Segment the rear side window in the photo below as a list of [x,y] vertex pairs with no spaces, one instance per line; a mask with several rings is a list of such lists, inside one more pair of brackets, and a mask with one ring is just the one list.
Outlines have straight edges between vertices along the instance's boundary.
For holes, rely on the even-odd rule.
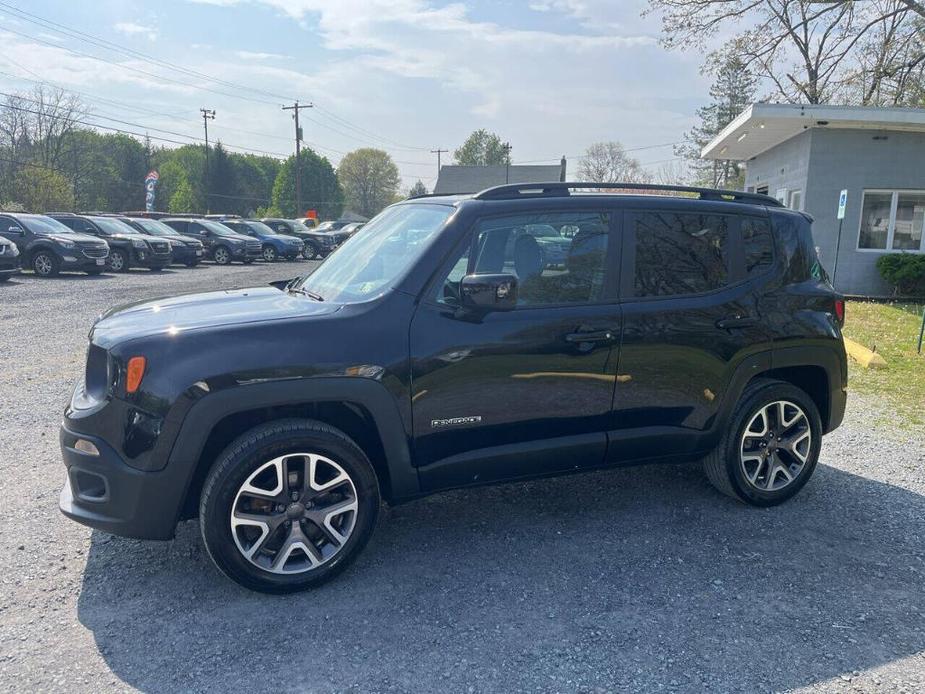
[[741,231],[745,261],[746,276],[751,277],[762,273],[773,263],[773,247],[769,221],[754,217],[742,217],[741,222]]
[[721,288],[729,282],[728,259],[728,219],[720,215],[711,215],[665,212],[648,212],[637,215],[633,224],[635,235],[635,258],[634,293],[636,297],[661,297],[703,293]]

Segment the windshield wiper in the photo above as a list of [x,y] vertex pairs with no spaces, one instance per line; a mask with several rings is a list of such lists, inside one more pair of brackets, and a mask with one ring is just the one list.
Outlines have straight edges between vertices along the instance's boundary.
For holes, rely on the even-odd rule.
[[299,287],[291,287],[287,290],[291,293],[295,293],[307,296],[312,299],[320,302],[324,302],[324,298],[320,295],[303,288]]

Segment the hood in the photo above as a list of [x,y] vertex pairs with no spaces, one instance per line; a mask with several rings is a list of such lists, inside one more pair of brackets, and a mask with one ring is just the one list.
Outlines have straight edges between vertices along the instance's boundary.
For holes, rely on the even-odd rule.
[[291,318],[318,316],[334,313],[340,308],[339,304],[317,302],[306,296],[284,292],[272,287],[259,287],[246,289],[209,292],[142,301],[113,308],[103,314],[94,325],[90,338],[94,343],[106,348],[124,340],[157,335],[178,335],[185,331]]
[[78,233],[60,233],[58,234],[49,234],[41,235],[56,241],[65,241],[86,243],[90,243],[96,245],[106,245],[106,242],[102,239],[91,235]]

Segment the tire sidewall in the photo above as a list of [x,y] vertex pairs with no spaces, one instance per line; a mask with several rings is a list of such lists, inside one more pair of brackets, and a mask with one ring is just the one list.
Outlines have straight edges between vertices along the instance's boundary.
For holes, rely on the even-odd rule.
[[[227,265],[231,263],[231,252],[224,246],[219,246],[213,250],[213,259],[217,264],[222,265]],[[219,260],[219,256],[223,253],[225,260]]]
[[[772,506],[784,502],[800,491],[813,474],[821,450],[822,432],[821,418],[814,402],[805,392],[800,389],[785,383],[774,383],[763,387],[749,395],[736,412],[732,426],[732,436],[727,437],[725,454],[727,473],[734,490],[738,496],[748,503],[757,506]],[[782,489],[769,492],[756,489],[747,482],[740,463],[740,444],[745,428],[760,408],[768,403],[783,400],[792,402],[800,407],[808,418],[811,430],[811,443],[808,457],[797,479]]]
[[[200,523],[204,541],[211,557],[221,571],[237,582],[251,589],[273,593],[283,593],[301,590],[323,583],[342,571],[364,547],[373,531],[379,511],[380,495],[376,476],[362,452],[348,441],[321,429],[303,428],[299,431],[283,431],[265,436],[253,437],[246,434],[228,447],[211,471],[207,486],[215,485],[209,497],[204,496],[200,514]],[[232,505],[242,484],[259,466],[281,455],[298,452],[318,453],[335,461],[349,474],[357,491],[358,507],[353,531],[347,542],[334,558],[317,568],[300,574],[284,575],[267,572],[254,565],[240,553],[231,531],[230,520]]]

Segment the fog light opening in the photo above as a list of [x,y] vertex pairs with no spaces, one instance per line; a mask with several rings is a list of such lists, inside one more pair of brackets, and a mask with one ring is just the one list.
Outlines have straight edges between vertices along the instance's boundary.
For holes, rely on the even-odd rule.
[[74,445],[73,448],[78,451],[85,454],[98,457],[100,455],[97,447],[90,441],[82,439],[78,439]]

